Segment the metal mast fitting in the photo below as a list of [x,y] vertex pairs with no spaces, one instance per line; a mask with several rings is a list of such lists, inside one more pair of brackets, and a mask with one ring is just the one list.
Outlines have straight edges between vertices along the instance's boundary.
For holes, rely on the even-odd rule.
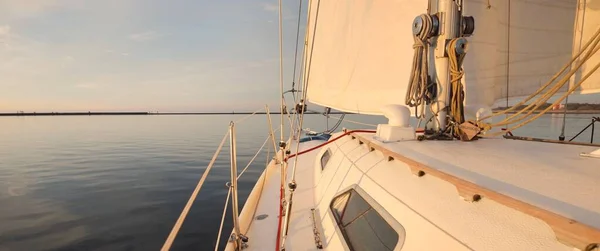
[[[473,17],[469,16],[462,16],[463,0],[440,0],[437,5],[438,9],[436,14],[429,13],[420,15],[415,18],[412,24],[412,29],[416,43],[426,43],[423,51],[414,51],[422,55],[415,56],[415,60],[425,60],[429,58],[430,51],[429,46],[435,49],[434,54],[435,58],[434,71],[430,74],[428,69],[429,65],[425,67],[414,67],[419,61],[413,61],[413,72],[410,79],[411,83],[407,92],[407,106],[414,107],[418,111],[420,106],[425,102],[431,106],[432,115],[437,117],[434,129],[439,132],[443,132],[447,129],[449,120],[447,116],[451,112],[451,75],[449,54],[449,50],[454,50],[458,55],[465,54],[467,41],[463,39],[454,43],[458,48],[447,48],[451,40],[458,38],[471,36],[475,29],[475,21]],[[412,95],[419,92],[425,88],[431,93],[428,95]],[[416,114],[418,118],[424,118],[422,109],[420,114]],[[432,83],[431,79],[439,81],[439,83]],[[416,78],[417,74],[421,76],[417,82]]]

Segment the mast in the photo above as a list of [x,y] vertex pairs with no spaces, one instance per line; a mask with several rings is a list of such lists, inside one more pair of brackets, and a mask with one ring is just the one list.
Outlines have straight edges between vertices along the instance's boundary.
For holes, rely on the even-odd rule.
[[438,7],[439,12],[438,15],[441,24],[440,31],[435,48],[435,66],[437,77],[439,81],[439,87],[437,95],[437,103],[433,108],[437,113],[437,119],[439,122],[439,128],[434,128],[440,130],[445,130],[447,126],[446,120],[450,103],[450,83],[449,60],[446,46],[448,41],[455,38],[459,35],[460,14],[459,9],[459,5],[462,5],[462,0],[440,0]]
[[[464,90],[462,82],[463,71],[462,64],[467,48],[467,40],[462,37],[471,35],[474,29],[474,18],[462,16],[462,0],[429,0],[428,13],[417,16],[413,21],[412,28],[414,39],[414,55],[412,69],[406,94],[405,105],[415,108],[415,116],[419,119],[419,123],[426,117],[424,107],[428,104],[432,114],[430,118],[436,120],[432,127],[436,132],[434,137],[440,136],[446,138],[450,136],[448,128],[453,136],[457,136],[460,130],[458,126],[464,122]],[[435,59],[433,65],[429,60],[432,53]],[[435,11],[430,10],[435,6]],[[433,47],[434,51],[429,50]]]

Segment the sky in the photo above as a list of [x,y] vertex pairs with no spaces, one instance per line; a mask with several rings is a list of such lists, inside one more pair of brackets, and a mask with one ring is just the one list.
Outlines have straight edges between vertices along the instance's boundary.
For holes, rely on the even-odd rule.
[[[120,111],[129,110],[170,112],[201,111],[253,111],[267,104],[273,109],[278,110],[279,94],[278,0],[229,0],[0,0],[0,112],[65,111]],[[298,11],[298,0],[283,0],[285,89],[291,88]],[[305,23],[305,11],[300,24]],[[305,33],[301,24],[300,35]]]

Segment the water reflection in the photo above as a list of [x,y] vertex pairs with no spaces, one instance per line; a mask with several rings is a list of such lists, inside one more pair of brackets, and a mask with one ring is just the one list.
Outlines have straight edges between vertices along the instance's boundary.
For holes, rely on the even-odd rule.
[[[0,132],[0,220],[0,250],[155,250],[159,249],[224,134],[230,121],[241,118],[237,116],[84,116],[80,117],[0,117],[3,128]],[[189,215],[175,243],[174,249],[209,249],[214,246],[222,208],[227,189],[224,185],[229,178],[227,148],[225,148]],[[267,120],[265,116],[254,116],[238,126],[238,166],[245,166],[268,134]],[[557,139],[562,123],[561,116],[545,116],[524,128],[517,130],[515,134]],[[267,158],[266,153],[261,154],[239,182],[241,205],[264,167]],[[574,135],[589,123],[589,115],[568,115],[567,137]],[[307,116],[304,126],[316,131],[327,130],[327,124],[323,116]],[[373,124],[385,122],[385,118],[350,115],[346,119]],[[340,128],[364,128],[364,126],[343,123]],[[589,142],[589,134],[585,132],[580,140]],[[596,140],[600,143],[600,133],[596,133]],[[335,124],[335,119],[330,119],[329,126]],[[230,229],[230,220],[225,228]]]

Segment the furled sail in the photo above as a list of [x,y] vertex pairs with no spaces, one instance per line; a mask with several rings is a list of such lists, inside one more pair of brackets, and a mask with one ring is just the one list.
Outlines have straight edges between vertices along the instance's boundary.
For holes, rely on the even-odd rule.
[[307,96],[309,102],[343,111],[364,114],[381,114],[380,108],[388,104],[404,104],[406,91],[411,69],[413,50],[412,22],[416,16],[427,12],[428,0],[396,0],[392,1],[360,0],[312,0],[309,17],[306,56],[307,64],[304,77],[308,83]]

